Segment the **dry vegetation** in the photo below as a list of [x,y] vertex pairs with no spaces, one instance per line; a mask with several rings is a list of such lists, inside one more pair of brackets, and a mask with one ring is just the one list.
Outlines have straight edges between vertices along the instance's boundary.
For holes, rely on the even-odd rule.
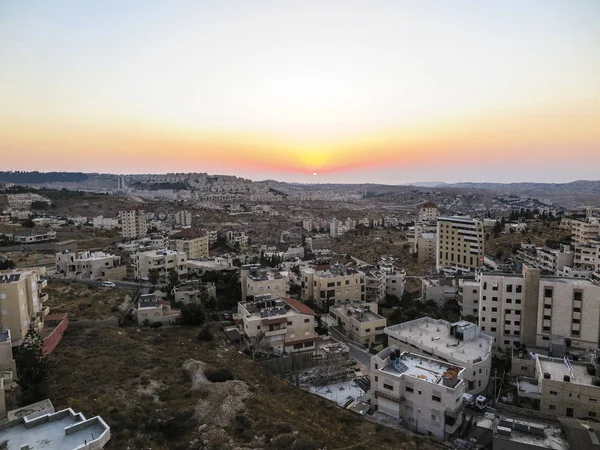
[[69,313],[69,320],[88,320],[86,319],[98,320],[111,318],[119,315],[119,306],[123,304],[127,295],[133,296],[134,291],[119,289],[111,289],[87,286],[88,285],[66,283],[53,281],[43,291],[49,295],[49,299],[43,306],[50,306],[52,314],[63,313]]
[[[217,331],[213,342],[197,341],[197,330],[191,328],[143,329],[92,328],[69,330],[51,358],[56,366],[49,396],[57,408],[71,406],[89,416],[100,414],[111,426],[112,438],[106,449],[216,449],[253,448],[310,450],[319,448],[336,449],[360,449],[439,448],[434,442],[409,437],[397,431],[373,424],[350,412],[344,411],[327,401],[309,394],[270,374],[231,347]],[[211,414],[203,413],[203,401],[212,398],[211,385],[203,377],[200,383],[190,367],[209,367],[234,374],[238,387],[230,392],[223,388],[230,397],[237,392],[244,392],[243,399],[230,412],[229,423],[223,427],[216,426]],[[223,405],[236,403],[226,396]],[[224,409],[219,403],[210,408]],[[199,365],[189,359],[204,362]]]

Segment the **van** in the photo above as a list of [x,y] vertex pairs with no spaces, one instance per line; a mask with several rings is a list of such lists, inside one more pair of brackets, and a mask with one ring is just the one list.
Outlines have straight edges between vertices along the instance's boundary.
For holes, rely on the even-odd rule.
[[115,283],[110,281],[103,281],[101,286],[103,287],[114,288],[116,287]]

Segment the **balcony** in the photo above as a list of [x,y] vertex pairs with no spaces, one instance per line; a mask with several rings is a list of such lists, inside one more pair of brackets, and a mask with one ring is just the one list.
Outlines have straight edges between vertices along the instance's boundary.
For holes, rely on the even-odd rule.
[[37,316],[39,317],[43,317],[47,316],[50,312],[50,307],[46,307],[41,310],[37,312]]
[[265,331],[264,334],[267,337],[281,335],[285,335],[287,331],[287,329],[285,328],[280,328],[282,329],[278,329],[269,331]]
[[47,287],[48,283],[48,281],[46,280],[39,280],[37,281],[38,289],[42,289]]
[[381,391],[375,389],[374,393],[376,397],[379,397],[384,398],[388,400],[393,401],[397,403],[403,403],[405,400],[404,396],[397,397]]
[[46,293],[42,293],[44,294],[39,295],[38,300],[39,298],[40,303],[43,304],[49,299],[49,295]]
[[445,415],[449,417],[456,418],[461,414],[464,409],[464,404],[461,400],[457,405],[454,410],[446,409],[445,411]]

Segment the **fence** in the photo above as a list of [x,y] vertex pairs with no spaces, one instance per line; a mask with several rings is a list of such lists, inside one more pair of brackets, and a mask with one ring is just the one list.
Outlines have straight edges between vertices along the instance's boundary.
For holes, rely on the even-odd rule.
[[516,406],[499,402],[494,405],[496,409],[512,414],[523,416],[529,416],[543,420],[558,422],[557,416],[542,412],[525,408],[521,408]]
[[257,361],[259,364],[272,373],[276,375],[281,375],[291,371],[297,371],[310,368],[315,366],[320,359],[315,358],[312,353],[298,353],[278,358],[276,358],[259,361]]

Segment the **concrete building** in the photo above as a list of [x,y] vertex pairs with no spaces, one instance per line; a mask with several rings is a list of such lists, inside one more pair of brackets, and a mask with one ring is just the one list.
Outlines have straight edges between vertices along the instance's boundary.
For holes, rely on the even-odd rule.
[[50,200],[36,193],[21,193],[17,194],[7,194],[8,206],[12,208],[19,207],[29,207],[34,202],[43,202],[49,205],[51,204]]
[[551,249],[547,247],[532,247],[529,245],[523,246],[517,253],[519,259],[529,266],[538,268],[545,273],[551,275],[559,276],[560,273],[564,272],[564,268],[572,266],[574,262],[574,255],[569,245],[561,245],[559,249]]
[[0,332],[0,419],[5,419],[7,411],[6,396],[7,392],[11,392],[15,385],[17,379],[16,364],[13,357],[11,336],[9,328]]
[[314,318],[316,314],[312,309],[294,299],[272,297],[268,294],[248,302],[239,302],[236,318],[240,331],[245,341],[255,349],[280,354],[286,353],[315,352],[316,348],[316,342],[319,337],[315,330]]
[[98,279],[120,279],[126,276],[126,267],[121,265],[121,257],[101,252],[92,252],[88,251],[78,252],[65,251],[56,254],[56,272],[63,275],[66,278],[89,279],[93,280]]
[[137,317],[138,325],[151,325],[159,322],[162,325],[174,325],[181,317],[181,311],[178,309],[172,308],[170,302],[157,299],[157,297],[153,294],[146,294],[140,296],[137,306]]
[[240,278],[242,294],[242,301],[247,301],[252,300],[257,296],[268,294],[274,297],[279,297],[283,298],[289,296],[289,275],[285,272],[281,272],[275,269],[266,268],[262,268],[258,265],[245,265],[241,267]]
[[218,238],[218,232],[215,230],[209,230],[205,233],[207,233],[208,243],[209,241],[209,246],[212,245],[213,245],[217,242]]
[[[77,413],[70,408],[55,412],[51,403],[47,400],[8,413],[8,419],[0,424],[0,440],[7,443],[6,450],[26,450],[31,449],[58,450],[98,450],[104,448],[110,439],[110,428],[99,415],[87,420],[82,413]],[[30,412],[41,410],[41,412]]]
[[458,300],[462,317],[471,316],[479,317],[480,282],[477,280],[459,279]]
[[364,302],[366,298],[365,275],[364,273],[353,268],[349,268],[339,264],[330,267],[316,268],[301,268],[301,277],[302,299],[306,301],[313,301],[321,306],[330,306],[342,302]]
[[417,247],[416,249],[418,253],[417,257],[419,263],[430,263],[432,264],[436,262],[436,255],[437,237],[435,233],[420,233],[416,239],[417,241]]
[[482,221],[468,217],[439,217],[437,223],[436,266],[437,271],[444,270],[454,272],[473,272],[482,268],[484,263],[484,231]]
[[491,373],[493,339],[488,335],[481,333],[479,326],[469,322],[463,321],[454,323],[424,317],[400,324],[394,325],[386,328],[385,332],[388,336],[389,345],[397,347],[404,351],[413,351],[464,367],[465,392],[472,394],[479,394],[486,389]]
[[197,259],[207,257],[209,256],[209,240],[206,231],[192,228],[188,228],[180,231],[171,236],[170,246],[172,250],[176,250],[178,252],[186,254],[188,259]]
[[92,222],[92,226],[96,229],[111,230],[115,229],[119,227],[119,219],[108,218],[101,215],[99,216],[93,217]]
[[190,280],[179,286],[173,289],[174,302],[178,303],[180,302],[184,304],[195,303],[200,303],[199,295],[202,291],[203,288],[210,299],[217,300],[216,288],[215,284],[211,282],[201,283],[202,287],[199,287],[195,281]]
[[596,349],[600,333],[600,285],[589,280],[578,278],[550,277],[540,277],[540,269],[524,267],[522,274],[509,274],[483,273],[480,278],[480,299],[479,322],[482,330],[494,337],[498,349],[518,343],[544,348],[549,348],[552,338],[560,337],[566,339],[569,346],[579,349]]
[[226,239],[227,245],[231,247],[235,248],[246,249],[249,245],[249,238],[244,231],[233,231],[231,230],[227,232]]
[[537,423],[509,418],[499,416],[493,419],[485,417],[478,420],[476,426],[474,434],[477,436],[477,444],[485,445],[493,450],[565,450],[570,448],[569,444],[560,426],[556,426],[545,423]]
[[14,235],[13,239],[15,243],[26,244],[31,244],[36,243],[47,242],[52,241],[56,239],[56,232],[52,230],[47,230],[43,231],[35,231],[24,234]]
[[192,214],[188,211],[183,210],[185,211],[179,211],[175,214],[174,219],[176,224],[182,226],[187,227],[192,225]]
[[406,427],[419,433],[442,439],[454,433],[462,423],[462,412],[464,408],[463,397],[465,390],[465,384],[462,379],[465,371],[463,367],[431,358],[403,351],[392,345],[371,358],[371,404],[381,413],[403,421]]
[[146,216],[143,210],[132,207],[120,212],[119,216],[122,230],[121,233],[123,237],[133,239],[142,238],[146,236],[147,232]]
[[584,244],[597,238],[600,234],[600,219],[596,217],[592,217],[585,220],[578,220],[572,219],[569,223],[571,230],[571,239],[574,245]]
[[336,321],[341,331],[351,340],[365,346],[376,346],[384,343],[385,339],[385,333],[386,319],[377,313],[377,303],[374,302],[366,303],[342,303],[329,307],[329,313]]
[[427,202],[420,207],[418,220],[425,223],[432,222],[436,222],[440,216],[440,212],[435,204],[431,202]]
[[448,300],[456,300],[457,294],[453,278],[422,278],[422,301],[435,301],[438,307],[442,307]]
[[600,271],[600,236],[585,243],[575,245],[574,252],[573,266],[580,270],[594,272]]
[[11,340],[13,346],[21,345],[25,336],[30,328],[34,328],[38,333],[44,329],[44,318],[50,313],[50,308],[43,305],[48,299],[48,295],[43,293],[42,289],[47,286],[47,281],[41,280],[38,272],[32,269],[17,269],[12,271],[0,271],[0,325],[2,330],[10,330]]
[[386,299],[387,290],[386,273],[380,270],[373,269],[365,271],[366,299],[367,302],[383,303]]
[[176,270],[180,276],[187,275],[187,257],[185,253],[169,250],[154,250],[152,251],[140,252],[133,255],[132,257],[134,269],[134,274],[136,279],[148,277],[150,269],[157,269],[161,279],[166,280],[171,269]]

